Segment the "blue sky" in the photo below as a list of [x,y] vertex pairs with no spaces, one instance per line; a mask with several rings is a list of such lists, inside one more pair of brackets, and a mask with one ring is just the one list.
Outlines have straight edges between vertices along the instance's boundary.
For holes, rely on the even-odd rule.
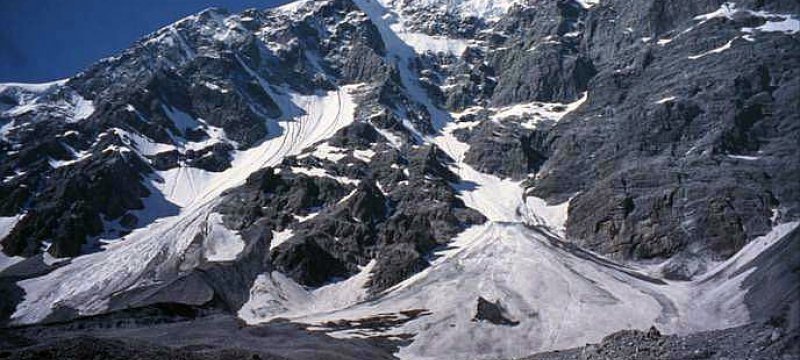
[[139,38],[165,25],[209,7],[218,7],[237,12],[249,8],[267,8],[289,2],[288,0],[72,0],[0,0],[0,82],[44,82],[68,77],[80,71],[101,58],[113,55],[128,47]]

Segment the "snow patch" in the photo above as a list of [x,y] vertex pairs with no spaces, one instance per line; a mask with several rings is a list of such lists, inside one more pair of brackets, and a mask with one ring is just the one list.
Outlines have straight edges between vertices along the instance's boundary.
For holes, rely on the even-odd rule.
[[214,262],[229,261],[236,260],[237,256],[244,250],[245,243],[238,233],[225,227],[222,220],[222,215],[217,213],[213,213],[208,216],[203,247],[206,260]]
[[737,155],[727,155],[727,157],[735,159],[750,161],[754,161],[759,159],[760,157],[755,156]]
[[695,60],[704,57],[708,55],[713,54],[720,53],[727,50],[731,48],[732,44],[737,38],[734,38],[729,41],[725,44],[719,47],[700,54],[687,57],[690,58],[688,59]]
[[299,285],[284,275],[276,271],[258,276],[251,289],[249,299],[238,312],[238,316],[249,324],[255,324],[269,321],[278,317],[291,317],[297,314],[322,313],[333,310],[344,308],[367,299],[367,292],[365,287],[376,262],[372,260],[365,266],[360,268],[360,272],[350,278],[314,289],[307,289]]
[[[5,237],[9,235],[18,222],[26,215],[21,214],[20,215],[9,217],[0,217],[0,241],[2,241]],[[19,262],[24,260],[25,258],[17,256],[11,257],[2,252],[2,245],[0,242],[0,272],[9,267]]]
[[599,4],[600,2],[600,0],[577,0],[578,3],[585,9],[589,9]]
[[581,98],[571,103],[561,104],[563,103],[551,103],[535,102],[513,105],[506,107],[497,109],[494,115],[490,118],[494,120],[499,120],[513,116],[522,117],[531,117],[526,121],[520,124],[529,129],[535,129],[540,122],[547,121],[558,122],[565,116],[580,107],[588,98],[588,94],[586,91]]
[[672,102],[677,98],[674,96],[669,96],[656,101],[656,104],[663,104]]
[[343,184],[358,185],[360,181],[356,179],[352,179],[345,177],[339,176],[335,176],[328,173],[325,169],[317,168],[295,167],[291,167],[291,172],[299,174],[304,174],[313,177],[324,177],[332,179],[338,182]]
[[[438,54],[451,54],[457,56],[461,55],[465,51],[469,45],[468,41],[461,39],[454,39],[442,36],[437,36],[414,32],[403,31],[396,33],[404,42],[413,48],[419,54],[431,53]],[[394,30],[398,30],[395,26]]]
[[695,16],[694,20],[698,21],[702,24],[716,18],[726,18],[732,20],[735,14],[738,10],[735,3],[731,2],[726,2],[721,5],[718,9],[710,13],[703,14]]
[[374,151],[370,149],[365,149],[367,150],[354,150],[352,155],[356,158],[365,162],[370,162],[375,153]]
[[543,199],[532,196],[526,196],[523,211],[525,218],[524,223],[531,226],[545,227],[561,237],[565,237],[565,226],[568,218],[569,200],[563,203],[550,205]]
[[273,236],[270,245],[270,251],[271,251],[291,238],[294,234],[292,229],[286,229],[280,232],[272,231]]
[[742,28],[741,31],[750,34],[757,32],[779,32],[790,35],[800,32],[800,21],[793,15],[774,14],[765,12],[751,12],[751,14],[767,19],[763,25],[755,28]]

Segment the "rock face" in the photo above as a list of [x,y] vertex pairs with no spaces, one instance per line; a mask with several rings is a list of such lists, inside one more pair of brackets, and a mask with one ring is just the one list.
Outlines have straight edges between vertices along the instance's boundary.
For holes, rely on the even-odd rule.
[[455,134],[460,141],[471,144],[463,160],[482,172],[515,179],[524,179],[531,174],[535,174],[548,158],[548,148],[545,143],[548,133],[545,125],[540,129],[527,129],[521,126],[517,117],[499,122],[484,121],[473,128],[456,130]]
[[[570,204],[570,216],[567,226],[568,236],[583,246],[623,259],[669,258],[681,253],[688,257],[707,256],[716,259],[728,258],[752,238],[767,232],[775,220],[797,219],[797,183],[783,180],[800,174],[795,155],[798,135],[793,129],[796,122],[797,88],[797,36],[761,32],[756,40],[739,36],[745,27],[768,21],[743,10],[705,20],[693,16],[718,10],[719,4],[699,2],[667,8],[653,4],[645,28],[635,27],[637,11],[622,4],[605,4],[590,10],[582,45],[598,71],[589,84],[589,103],[558,124],[551,134],[551,157],[532,185],[532,193],[556,201],[578,194]],[[676,266],[671,276],[685,279],[704,269]],[[623,32],[622,25],[637,29],[622,40],[610,40],[608,33]],[[790,5],[774,2],[769,8],[791,11]],[[731,40],[731,48],[719,53],[707,52],[724,45]],[[776,54],[760,50],[768,47],[781,48]],[[734,76],[726,69],[736,69]]]

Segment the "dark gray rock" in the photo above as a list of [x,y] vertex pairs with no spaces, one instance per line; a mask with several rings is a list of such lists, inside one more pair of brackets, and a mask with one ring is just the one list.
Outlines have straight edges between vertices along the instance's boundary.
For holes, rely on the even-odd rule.
[[57,178],[42,184],[39,197],[41,201],[29,209],[27,214],[3,241],[3,251],[11,255],[33,256],[41,247],[43,241],[51,241],[49,252],[56,257],[69,257],[78,255],[88,236],[98,235],[103,229],[101,214],[108,219],[119,219],[129,210],[144,208],[141,198],[148,196],[150,192],[142,183],[149,168],[139,157],[131,152],[112,151],[97,154],[94,161],[80,162],[69,168],[59,168],[54,171]]
[[301,326],[285,322],[277,322],[256,326],[245,326],[233,317],[204,309],[172,304],[162,304],[145,308],[117,312],[105,315],[52,325],[0,330],[0,352],[5,358],[20,359],[163,359],[210,360],[256,359],[269,360],[288,359],[297,360],[328,359],[346,360],[365,359],[396,359],[392,354],[397,348],[394,342],[388,341],[362,339],[342,340],[306,330]]
[[515,326],[519,324],[519,321],[515,321],[508,318],[505,309],[501,306],[499,301],[491,302],[480,296],[477,301],[477,307],[475,316],[473,317],[473,321],[487,321],[496,325]]
[[500,22],[495,28],[510,36],[500,49],[489,54],[487,58],[497,74],[497,84],[493,93],[492,101],[495,106],[534,101],[570,102],[579,98],[596,72],[595,66],[589,58],[577,48],[583,27],[580,19],[584,12],[577,3],[569,1],[534,1],[535,5],[519,8]]
[[[796,69],[798,43],[796,35],[760,34],[755,42],[734,40],[729,50],[695,59],[689,57],[721,46],[739,33],[738,29],[751,20],[715,19],[699,27],[693,16],[719,8],[719,2],[693,2],[685,6],[675,3],[647,6],[619,3],[616,11],[605,5],[590,10],[587,16],[587,31],[582,41],[599,72],[588,85],[589,102],[557,124],[550,135],[551,154],[532,186],[532,193],[556,203],[578,194],[571,203],[566,235],[585,247],[622,259],[667,258],[686,251],[696,257],[723,259],[733,254],[754,237],[765,234],[772,225],[773,210],[781,222],[797,218],[797,181],[785,181],[800,174],[796,157],[788,154],[798,152],[797,107],[798,87]],[[677,37],[665,46],[644,43],[635,35],[630,39],[616,35],[625,27],[638,21],[632,14],[651,10],[643,36]],[[685,279],[704,269],[677,266],[671,276]],[[677,36],[677,32],[694,25],[692,30]]]
[[766,324],[752,324],[724,330],[705,332],[684,336],[671,335],[663,336],[653,327],[649,331],[625,330],[607,336],[599,344],[589,344],[579,348],[540,354],[525,358],[525,360],[568,360],[611,359],[637,360],[660,359],[670,360],[697,359],[712,359],[716,360],[731,359],[782,359],[791,360],[800,359],[800,349],[797,344],[800,334],[796,331],[787,334],[782,328]]
[[524,179],[531,174],[535,174],[547,159],[549,147],[544,143],[547,139],[547,126],[541,126],[542,129],[531,130],[521,127],[513,118],[502,122],[484,121],[471,129],[459,129],[453,134],[461,141],[471,145],[466,153],[463,161],[482,172],[515,179]]

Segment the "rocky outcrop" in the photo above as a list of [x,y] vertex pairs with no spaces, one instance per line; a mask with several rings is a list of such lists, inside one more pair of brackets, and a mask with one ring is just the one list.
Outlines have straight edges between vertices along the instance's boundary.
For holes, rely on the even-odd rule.
[[504,308],[501,306],[499,301],[491,302],[479,296],[477,303],[477,309],[473,321],[487,321],[493,324],[497,325],[514,326],[519,324],[519,322],[509,319]]
[[788,332],[783,327],[766,324],[754,324],[748,326],[716,331],[699,333],[686,336],[663,335],[654,327],[648,331],[626,330],[605,337],[600,343],[587,345],[581,348],[540,354],[524,359],[529,360],[573,360],[606,359],[610,358],[627,360],[664,359],[728,359],[737,358],[760,359],[795,359],[800,357],[800,350],[797,345],[798,331]]
[[[465,207],[448,183],[458,178],[441,163],[446,160],[440,150],[429,146],[411,149],[405,155],[392,148],[377,146],[381,153],[374,155],[368,167],[327,165],[326,169],[336,176],[357,176],[362,179],[346,198],[321,210],[318,215],[293,227],[293,237],[272,251],[272,262],[277,268],[303,285],[318,286],[336,278],[347,277],[356,273],[372,259],[376,261],[368,286],[372,292],[377,293],[401,281],[427,266],[426,255],[433,249],[446,243],[466,226],[483,222],[485,218],[473,210]],[[355,124],[330,141],[354,149],[371,142],[372,131],[357,132],[365,126]],[[349,165],[360,162],[351,157],[345,157],[338,162]],[[356,133],[368,136],[357,141],[344,141]]]
[[460,141],[470,144],[469,150],[465,153],[464,161],[476,169],[482,172],[515,179],[525,179],[530,174],[535,174],[547,159],[548,146],[544,143],[547,139],[547,130],[545,126],[540,129],[526,129],[521,126],[518,118],[501,121],[484,121],[472,128],[457,129],[454,134]]
[[[70,257],[79,255],[87,237],[98,235],[103,229],[103,220],[119,220],[131,210],[144,209],[144,204],[140,199],[151,194],[143,184],[143,174],[148,171],[147,165],[133,153],[111,149],[95,155],[95,161],[80,162],[70,169],[55,169],[54,174],[59,181],[44,181],[39,194],[40,201],[34,206],[28,209],[28,213],[3,241],[3,251],[12,255],[32,256],[43,246],[43,242],[49,242],[49,253],[56,257]],[[131,225],[137,225],[134,217],[125,222]]]

